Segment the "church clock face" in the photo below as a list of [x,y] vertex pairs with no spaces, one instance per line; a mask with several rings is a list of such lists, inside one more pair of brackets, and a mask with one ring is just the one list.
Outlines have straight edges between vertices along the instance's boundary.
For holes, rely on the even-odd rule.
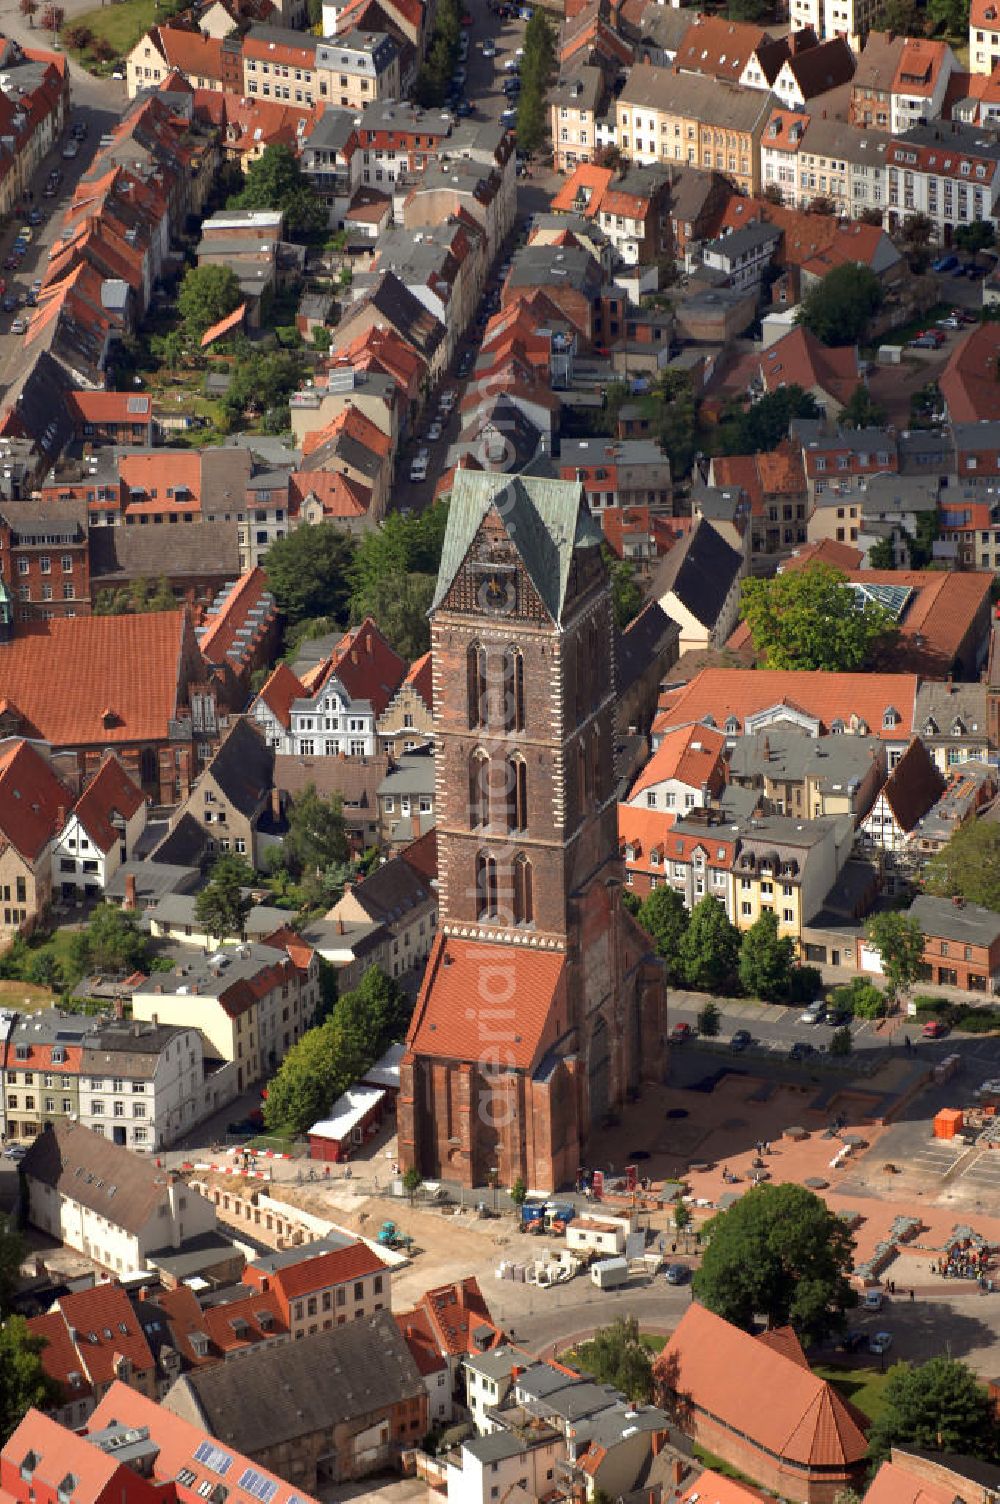
[[492,615],[511,615],[517,611],[517,571],[513,565],[483,562],[476,565],[476,598],[480,608]]

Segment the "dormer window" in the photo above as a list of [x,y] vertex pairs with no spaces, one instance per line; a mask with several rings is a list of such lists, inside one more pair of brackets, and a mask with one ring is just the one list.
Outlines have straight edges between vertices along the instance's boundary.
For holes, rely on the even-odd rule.
[[844,734],[845,730],[844,720],[837,718],[831,723],[831,734],[838,735]]
[[884,729],[892,728],[896,726],[900,723],[901,718],[898,712],[894,707],[890,705],[884,711],[882,724]]
[[928,718],[924,726],[924,735],[934,735],[938,734],[938,727],[933,718]]
[[739,723],[736,717],[732,716],[727,718],[725,725],[725,730],[727,734],[738,734],[739,730]]
[[965,734],[965,726],[963,722],[960,718],[956,718],[952,725],[951,732],[952,736],[961,736]]

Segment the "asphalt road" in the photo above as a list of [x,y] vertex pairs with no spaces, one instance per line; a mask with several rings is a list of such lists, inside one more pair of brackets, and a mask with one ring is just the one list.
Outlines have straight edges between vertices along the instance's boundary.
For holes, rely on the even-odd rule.
[[[101,85],[101,94],[109,97],[94,100],[92,90],[83,91],[88,102],[77,103],[75,74],[71,123],[83,121],[89,131],[75,159],[64,159],[61,153],[69,134],[57,141],[38,167],[31,183],[32,206],[40,209],[45,217],[43,224],[35,228],[28,252],[15,270],[3,270],[8,292],[27,294],[33,279],[43,278],[65,209],[79,181],[92,162],[102,135],[120,118],[121,110],[113,107],[111,91],[117,91],[124,105],[124,86],[106,81],[92,81]],[[33,358],[23,336],[11,334],[11,325],[16,316],[30,316],[31,309],[21,308],[12,313],[0,312],[0,391],[4,395],[23,373]],[[0,227],[0,263],[6,260],[23,221],[15,217]],[[56,166],[64,173],[56,198],[44,198],[43,192],[49,172]]]

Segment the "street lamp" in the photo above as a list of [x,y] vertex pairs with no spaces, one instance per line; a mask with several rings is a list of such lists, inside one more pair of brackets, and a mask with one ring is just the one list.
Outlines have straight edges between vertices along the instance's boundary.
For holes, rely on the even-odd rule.
[[499,1171],[499,1167],[493,1166],[489,1169],[489,1174],[492,1186],[493,1198],[493,1211],[495,1215],[497,1211],[497,1191]]

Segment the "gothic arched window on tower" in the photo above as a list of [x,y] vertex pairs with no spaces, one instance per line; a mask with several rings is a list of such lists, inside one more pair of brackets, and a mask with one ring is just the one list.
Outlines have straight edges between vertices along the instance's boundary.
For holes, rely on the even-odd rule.
[[509,731],[523,731],[525,726],[524,660],[521,651],[513,646],[504,651],[504,728]]
[[512,831],[526,831],[528,823],[527,786],[527,768],[524,758],[518,756],[507,759],[506,767],[507,791],[507,828]]
[[485,853],[481,852],[477,854],[476,867],[477,918],[481,919],[496,917],[498,911],[496,862],[494,858]]
[[603,665],[607,656],[600,652],[598,628],[596,618],[592,616],[588,623],[587,632],[587,659],[590,675],[590,696],[592,709],[597,704],[600,698],[603,675]]
[[518,853],[513,862],[513,915],[515,924],[528,925],[534,923],[533,900],[533,873],[531,861],[522,853]]
[[589,795],[588,763],[585,745],[581,739],[577,746],[577,774],[579,809],[581,819],[585,816],[587,808]]
[[472,753],[469,763],[469,785],[470,827],[474,829],[488,825],[490,817],[490,795],[489,782],[490,770],[488,754],[480,748]]
[[472,643],[467,650],[467,675],[468,719],[470,727],[480,727],[486,723],[487,706],[486,701],[486,651],[479,643]]

